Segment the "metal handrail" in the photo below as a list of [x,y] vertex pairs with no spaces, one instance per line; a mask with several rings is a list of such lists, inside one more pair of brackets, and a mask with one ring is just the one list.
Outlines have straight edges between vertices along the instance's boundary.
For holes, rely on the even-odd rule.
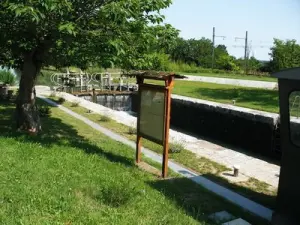
[[292,111],[294,107],[297,100],[298,98],[299,102],[298,100],[298,105],[297,118],[299,118],[300,106],[300,96],[298,95],[297,95],[294,100],[292,105],[292,109],[291,107]]

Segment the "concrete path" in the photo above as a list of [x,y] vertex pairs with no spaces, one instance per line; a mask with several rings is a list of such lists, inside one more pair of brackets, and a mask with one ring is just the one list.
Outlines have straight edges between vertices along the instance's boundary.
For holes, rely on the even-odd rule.
[[251,224],[241,218],[237,218],[231,214],[226,211],[219,211],[221,212],[217,212],[210,215],[209,218],[210,218],[217,224],[228,225],[251,225]]
[[[198,155],[198,156],[207,158],[213,161],[231,168],[235,165],[239,165],[241,177],[239,178],[235,178],[227,175],[223,176],[233,182],[238,182],[242,180],[246,180],[251,177],[267,183],[275,188],[278,188],[280,166],[268,162],[251,156],[245,153],[216,144],[210,142],[203,139],[185,134],[172,129],[170,131],[170,142],[182,143],[186,149]],[[79,98],[67,93],[59,92],[56,95],[64,98],[68,101],[74,102],[75,101],[79,103],[79,105],[92,111],[99,114],[108,116],[118,122],[127,126],[136,127],[136,118],[126,112],[112,110],[101,105]],[[37,89],[37,92],[46,95],[50,95],[50,91],[44,89]]]
[[[273,211],[244,197],[205,178],[175,163],[170,160],[169,163],[169,168],[175,172],[199,184],[210,191],[245,209],[246,210],[269,221],[271,220],[272,215]],[[42,99],[52,105],[57,107],[66,113],[73,117],[82,121],[93,128],[109,137],[114,140],[122,143],[131,147],[134,151],[136,147],[135,142],[129,140],[103,127],[72,111],[42,96],[38,97]],[[162,162],[162,156],[157,154],[146,148],[142,148],[143,154],[154,161],[160,163]]]
[[241,86],[246,87],[258,88],[269,89],[273,89],[277,88],[277,82],[260,81],[250,80],[232,79],[228,78],[210,77],[201,76],[183,75],[187,77],[185,80],[191,81],[213,83],[229,85]]

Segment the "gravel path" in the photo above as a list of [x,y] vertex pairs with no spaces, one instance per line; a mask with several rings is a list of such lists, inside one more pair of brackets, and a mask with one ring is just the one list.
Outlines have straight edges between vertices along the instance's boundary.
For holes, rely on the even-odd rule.
[[268,89],[272,89],[272,90],[277,88],[277,82],[259,81],[251,80],[247,80],[233,79],[227,78],[209,77],[201,76],[183,75],[187,77],[188,78],[184,80],[192,81],[201,82],[213,83],[229,85],[241,86],[246,87],[259,88]]

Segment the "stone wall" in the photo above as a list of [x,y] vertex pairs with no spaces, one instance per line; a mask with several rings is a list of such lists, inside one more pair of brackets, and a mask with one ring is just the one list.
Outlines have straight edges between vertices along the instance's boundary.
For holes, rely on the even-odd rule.
[[97,97],[95,98],[91,95],[93,94],[82,94],[78,93],[77,96],[84,99],[88,101],[94,102],[95,101],[99,104],[112,109],[119,111],[131,111],[132,106],[131,105],[131,94],[126,93],[122,93],[108,94],[109,93],[103,94],[97,94]]

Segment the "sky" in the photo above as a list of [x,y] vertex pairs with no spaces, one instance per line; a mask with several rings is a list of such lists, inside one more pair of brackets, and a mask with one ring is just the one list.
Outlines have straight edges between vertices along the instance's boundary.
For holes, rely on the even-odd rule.
[[260,60],[270,60],[269,52],[273,42],[273,38],[277,38],[285,40],[290,39],[296,39],[300,45],[300,0],[173,0],[173,4],[168,8],[162,11],[166,18],[165,22],[180,30],[180,36],[186,39],[192,38],[199,39],[202,37],[212,39],[213,27],[215,27],[216,32],[216,36],[226,36],[225,40],[220,37],[216,37],[216,45],[223,44],[227,46],[228,52],[236,57],[243,57],[245,40],[237,38],[236,42],[234,37],[245,38],[247,30],[250,46],[252,46],[250,56],[254,56]]

